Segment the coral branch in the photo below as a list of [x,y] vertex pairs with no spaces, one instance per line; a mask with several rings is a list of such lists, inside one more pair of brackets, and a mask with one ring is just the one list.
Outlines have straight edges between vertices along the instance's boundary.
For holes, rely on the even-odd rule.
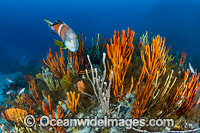
[[192,75],[192,77],[190,77],[187,83],[186,82],[187,88],[185,95],[185,99],[181,106],[177,111],[177,113],[179,116],[189,113],[198,103],[199,95],[198,97],[196,101],[195,102],[195,98],[197,90],[197,89],[200,85],[199,80],[199,74],[198,76],[196,72],[195,74]]
[[181,58],[179,62],[179,67],[183,66],[184,62],[185,64],[187,54],[184,52],[182,52]]
[[[83,50],[83,43],[84,45],[83,40],[83,34],[80,35],[82,36],[78,38],[79,40],[79,48],[77,52],[72,52],[68,50],[68,55],[69,63],[72,64],[74,71],[76,74],[77,75],[79,75],[86,74],[84,70],[80,70],[81,67],[83,69],[84,67],[88,68],[88,64],[89,65],[87,61],[85,59],[84,61]],[[89,71],[91,71],[90,69]]]
[[[49,110],[50,112],[51,119],[56,119],[54,111],[51,106],[51,102],[50,95],[48,95]],[[64,109],[59,107],[59,104],[57,107],[57,119],[62,119],[64,115]],[[44,115],[49,116],[48,110],[47,109],[44,103],[45,102],[42,102],[42,106]],[[65,128],[56,126],[55,125],[54,129],[60,132],[62,132],[66,130]]]
[[[132,43],[133,42],[133,38],[135,34],[134,30],[130,32],[130,37],[129,34],[129,27],[127,30],[127,34],[126,34],[124,29],[122,32],[122,36],[120,37],[118,31],[118,35],[115,30],[114,32],[113,39],[110,39],[110,47],[107,43],[107,53],[108,57],[110,60],[112,65],[110,67],[108,59],[107,61],[108,69],[110,73],[113,71],[112,88],[113,93],[115,97],[119,100],[121,100],[127,93],[124,96],[123,93],[123,84],[126,73],[128,68],[131,61],[132,56],[134,49],[134,47]],[[132,89],[133,83],[132,81],[131,86],[128,92],[130,92]]]
[[[162,92],[160,93],[165,95],[159,95],[156,97],[159,98],[159,102],[157,99],[156,103],[157,102],[154,108],[151,109],[151,114],[149,114],[153,117],[162,118],[166,118],[168,117],[178,110],[178,109],[184,101],[185,100],[185,96],[184,95],[186,91],[187,87],[186,82],[188,78],[189,72],[189,70],[185,71],[183,71],[183,75],[182,79],[175,83],[177,81],[177,77],[175,77],[173,82],[172,82],[171,86],[166,89],[168,90],[159,90]],[[171,82],[170,79],[171,81],[172,72],[169,78],[169,75],[167,78],[167,84],[164,84],[164,86],[166,85]],[[175,84],[177,85],[174,85]],[[161,96],[163,97],[160,97]]]
[[74,116],[76,116],[77,111],[77,107],[79,100],[80,95],[79,93],[77,98],[75,98],[75,92],[70,91],[70,92],[71,93],[67,92],[68,102],[65,104],[67,104],[67,108],[71,111]]
[[53,57],[53,55],[51,51],[51,48],[49,48],[49,53],[47,53],[47,57],[46,61],[44,58],[43,60],[44,64],[46,64],[50,69],[50,70],[54,75],[56,77],[60,79],[62,79],[65,75],[67,79],[67,72],[65,64],[64,59],[63,53],[61,47],[60,48],[60,55],[59,57],[57,51],[55,57]]
[[[157,79],[163,74],[164,74],[166,69],[165,68],[166,66],[164,61],[167,53],[165,43],[165,38],[163,40],[159,35],[154,38],[153,37],[151,49],[148,43],[145,47],[146,61],[145,58],[141,53],[141,57],[143,64],[142,72],[141,73],[138,81],[136,85],[135,96],[135,100],[131,114],[134,118],[138,118],[143,116],[144,113],[147,109],[146,105],[151,95],[157,84],[156,79]],[[148,74],[144,87],[143,84],[142,85],[146,73]]]
[[[30,90],[31,95],[27,94],[25,94],[23,99],[28,105],[32,106],[38,104],[39,104],[43,101],[42,100],[39,95],[37,89],[35,81],[32,77],[27,75],[27,76],[24,78],[29,80],[26,80],[29,87],[29,92]],[[32,99],[31,97],[32,94]]]
[[54,81],[53,77],[53,73],[49,72],[49,69],[47,68],[43,70],[42,73],[42,77],[41,78],[46,84],[51,91],[57,90],[59,88],[60,84],[59,80],[55,79]]
[[[33,105],[41,103],[42,101],[40,98],[36,89],[36,85],[33,86],[33,88],[29,85],[29,91],[30,91],[33,98],[32,100],[29,94],[25,94],[25,97],[23,98],[25,102],[29,105],[33,106]],[[33,89],[33,91],[31,90]],[[34,91],[34,93],[32,92]]]
[[[105,116],[107,114],[109,117],[110,113],[109,105],[110,97],[110,93],[111,83],[113,76],[113,72],[112,70],[110,74],[111,76],[109,82],[108,88],[107,86],[107,82],[104,82],[106,77],[106,65],[105,61],[106,55],[107,54],[103,53],[103,58],[102,63],[103,61],[104,70],[102,79],[100,79],[100,76],[99,78],[97,70],[95,67],[95,72],[96,74],[94,74],[93,66],[92,65],[88,54],[87,58],[88,56],[88,60],[90,64],[92,72],[92,80],[90,79],[87,68],[86,70],[86,74],[93,87],[94,92],[97,98],[101,105],[101,109]],[[98,95],[97,93],[96,89],[97,91],[98,89]],[[96,88],[95,86],[96,83]],[[95,77],[93,76],[95,75]]]

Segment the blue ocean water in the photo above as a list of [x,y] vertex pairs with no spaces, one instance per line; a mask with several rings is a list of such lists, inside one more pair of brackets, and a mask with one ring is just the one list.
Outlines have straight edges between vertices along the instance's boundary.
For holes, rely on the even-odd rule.
[[113,0],[109,1],[103,0],[88,0],[84,1],[78,0],[50,0],[46,1],[34,0],[21,0],[17,1],[13,0],[9,0],[5,1],[1,1],[0,7],[1,17],[0,16],[1,23],[0,27],[1,31],[0,33],[1,61],[10,58],[18,60],[24,57],[31,59],[35,59],[42,58],[50,46],[54,48],[53,39],[58,37],[50,33],[51,31],[43,19],[54,21],[58,19],[62,20],[76,31],[83,33],[87,37],[87,41],[90,41],[92,37],[96,37],[98,32],[103,37],[109,39],[113,34],[114,30],[121,30],[129,27],[137,33],[143,34],[147,30],[156,34],[160,34],[165,37],[166,37],[167,43],[172,45],[172,49],[183,51],[191,55],[199,54],[200,18],[199,16],[200,12],[199,5],[200,7],[200,2],[192,0],[190,1],[174,0],[176,1],[168,0],[162,0],[164,1],[156,0]]

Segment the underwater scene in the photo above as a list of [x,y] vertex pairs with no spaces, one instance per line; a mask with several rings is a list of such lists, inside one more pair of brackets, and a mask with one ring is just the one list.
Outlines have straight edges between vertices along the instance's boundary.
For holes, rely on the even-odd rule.
[[200,2],[197,0],[162,0],[109,0],[87,0],[83,1],[79,0],[46,0],[41,1],[37,0],[8,0],[0,2],[1,21],[0,44],[0,132],[5,133],[87,133],[119,133],[126,132],[130,133],[151,132],[200,132],[200,84],[199,80],[200,60],[200,45],[199,41],[200,33]]

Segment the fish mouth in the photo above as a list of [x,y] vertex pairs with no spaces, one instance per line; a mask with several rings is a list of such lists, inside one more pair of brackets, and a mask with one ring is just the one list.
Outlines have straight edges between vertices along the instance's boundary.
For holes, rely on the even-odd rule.
[[67,39],[65,42],[65,45],[68,49],[69,50],[72,52],[76,52],[79,48],[79,43],[78,43],[74,40],[68,41]]
[[70,49],[70,48],[68,49],[72,52],[77,52],[78,49]]
[[80,48],[75,46],[75,47],[70,46],[70,47],[67,48],[72,52],[78,52],[76,51]]

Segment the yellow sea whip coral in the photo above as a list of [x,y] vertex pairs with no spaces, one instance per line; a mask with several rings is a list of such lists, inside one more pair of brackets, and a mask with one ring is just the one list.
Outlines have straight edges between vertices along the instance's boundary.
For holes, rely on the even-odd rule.
[[174,70],[172,70],[170,74],[164,73],[168,76],[167,77],[162,79],[163,80],[158,79],[158,73],[155,81],[156,85],[149,99],[148,98],[147,107],[146,105],[147,110],[146,113],[150,114],[151,117],[155,117],[156,116],[161,112],[163,111],[162,105],[167,102],[167,98],[168,98],[172,90],[174,90],[174,86],[177,80],[177,79],[178,78],[173,76]]
[[[108,57],[110,60],[112,65],[110,67],[108,59],[107,61],[108,69],[110,73],[113,71],[112,88],[113,93],[115,97],[119,100],[120,100],[132,90],[133,86],[133,79],[130,80],[132,81],[130,89],[128,90],[126,94],[123,94],[123,84],[126,73],[132,58],[133,50],[134,52],[133,39],[133,38],[135,34],[134,30],[130,31],[130,37],[129,34],[129,27],[127,30],[127,33],[125,33],[125,30],[122,30],[122,35],[120,38],[119,31],[117,34],[115,30],[114,32],[113,39],[110,39],[110,45],[107,44],[107,53]],[[111,76],[110,74],[109,78]]]
[[163,97],[163,99],[161,99],[160,104],[161,102],[161,106],[156,109],[158,113],[158,111],[160,112],[155,115],[159,118],[166,118],[171,115],[178,110],[185,99],[184,95],[187,89],[186,81],[187,81],[189,74],[189,70],[183,70],[182,75],[183,73],[183,77],[182,77],[180,82],[178,84],[174,89],[169,89],[168,92],[169,90],[168,96]]
[[42,72],[42,78],[41,78],[46,84],[51,91],[57,90],[60,86],[60,84],[59,80],[53,78],[53,73],[48,71],[50,70],[48,68],[44,69],[43,67],[44,70]]
[[21,109],[25,109],[25,105],[23,104],[25,104],[24,97],[23,96],[19,96],[19,94],[13,102],[13,106]]
[[67,108],[71,111],[74,116],[76,116],[77,111],[77,107],[79,100],[80,95],[79,93],[77,98],[75,98],[75,94],[77,93],[71,91],[69,92],[67,92],[68,102],[65,104],[67,104]]
[[[151,48],[151,50],[149,45],[148,43],[145,47],[146,61],[145,58],[141,53],[141,57],[143,64],[142,72],[141,73],[138,81],[136,85],[135,96],[135,100],[131,114],[134,118],[138,118],[142,116],[147,109],[145,107],[151,94],[153,91],[157,83],[153,84],[153,83],[157,77],[158,78],[162,75],[164,71],[166,66],[164,61],[167,53],[165,43],[165,38],[163,39],[159,35],[154,38],[153,37]],[[141,83],[143,82],[146,72],[148,76],[146,80],[145,85],[144,85]]]
[[149,43],[148,40],[148,31],[146,31],[146,34],[144,34],[140,37],[138,45],[140,49],[141,54],[144,55],[144,47]]

